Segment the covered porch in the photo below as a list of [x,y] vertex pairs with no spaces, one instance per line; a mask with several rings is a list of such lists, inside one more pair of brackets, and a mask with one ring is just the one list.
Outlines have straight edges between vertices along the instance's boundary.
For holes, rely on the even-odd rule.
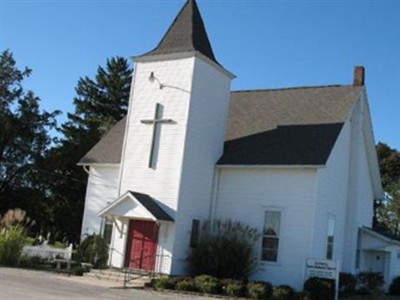
[[172,255],[172,246],[174,227],[174,219],[166,211],[162,206],[163,205],[146,194],[129,191],[102,209],[97,215],[112,220],[113,228],[110,246],[109,265],[115,268],[124,268],[149,272],[170,274]]

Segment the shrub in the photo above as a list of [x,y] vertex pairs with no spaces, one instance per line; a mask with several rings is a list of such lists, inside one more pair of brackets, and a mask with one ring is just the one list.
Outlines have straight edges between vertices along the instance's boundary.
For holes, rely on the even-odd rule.
[[167,281],[166,289],[175,289],[178,282],[179,282],[183,280],[188,279],[188,277],[178,276],[172,276],[168,278],[168,283]]
[[253,250],[255,244],[259,237],[258,231],[239,222],[229,221],[216,221],[211,224],[206,222],[203,226],[196,246],[192,248],[188,258],[189,273],[193,276],[207,274],[219,278],[223,278],[242,279],[247,277],[255,271],[257,266],[257,260]]
[[221,285],[220,281],[216,278],[212,276],[208,275],[201,275],[194,278],[197,289],[201,292],[208,294],[219,294],[221,291]]
[[18,225],[12,225],[4,227],[0,230],[0,265],[13,266],[17,265],[20,259],[22,252],[22,250],[26,240],[26,232],[23,226],[16,224]]
[[175,289],[179,291],[193,291],[191,292],[197,291],[197,289],[195,281],[191,278],[186,278],[181,280],[176,283]]
[[400,276],[395,278],[394,278],[391,284],[390,285],[389,290],[389,294],[392,295],[400,295]]
[[355,291],[357,282],[357,278],[353,275],[349,273],[340,273],[339,278],[339,291],[341,296],[350,296],[355,294]]
[[246,288],[243,282],[238,280],[224,280],[220,283],[222,284],[222,289],[224,294],[231,297],[241,297],[245,295]]
[[311,293],[307,291],[302,291],[304,292],[297,293],[297,296],[293,298],[295,299],[300,300],[313,300]]
[[55,241],[54,244],[49,245],[54,248],[61,249],[62,249],[66,248],[65,244],[61,242],[57,241]]
[[162,290],[165,289],[173,289],[174,287],[171,283],[170,278],[166,277],[158,277],[160,278],[156,278],[151,281],[151,287]]
[[358,274],[357,279],[361,287],[365,287],[370,290],[373,290],[383,285],[384,281],[382,273],[378,272],[362,272]]
[[356,290],[356,294],[359,295],[365,296],[367,295],[371,295],[371,291],[368,288],[364,287],[360,287],[360,288]]
[[23,268],[39,270],[43,270],[49,268],[49,264],[47,260],[47,259],[36,256],[31,257],[23,256],[22,256],[19,261],[19,262],[18,266]]
[[280,300],[289,300],[293,298],[295,293],[294,289],[289,286],[285,285],[280,285],[282,286],[274,287],[273,290],[273,294],[272,292],[273,299]]
[[77,250],[76,256],[78,261],[83,262],[88,262],[92,264],[94,268],[102,269],[107,267],[108,255],[108,251],[109,251],[107,242],[99,235],[94,234],[86,238],[79,246]]
[[272,296],[273,288],[271,284],[267,282],[249,282],[247,285],[247,293],[249,298],[254,299],[266,299],[271,297]]
[[85,268],[79,265],[74,267],[73,267],[71,271],[72,274],[76,276],[83,276],[83,275],[86,270]]
[[334,280],[324,279],[316,277],[310,277],[304,284],[304,290],[310,292],[311,295],[313,299],[318,300],[325,300],[334,299],[335,288],[335,284]]

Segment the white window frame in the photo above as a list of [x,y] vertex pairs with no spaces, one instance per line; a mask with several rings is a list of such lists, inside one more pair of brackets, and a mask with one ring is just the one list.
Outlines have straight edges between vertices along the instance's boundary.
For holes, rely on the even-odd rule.
[[[262,264],[275,266],[279,266],[281,264],[282,258],[282,252],[283,238],[284,226],[285,212],[283,208],[279,207],[277,207],[263,206],[263,211],[261,235],[261,239],[259,249],[261,250],[260,253],[259,258]],[[263,252],[264,246],[263,248],[264,229],[265,225],[266,215],[267,212],[276,212],[280,213],[280,218],[279,229],[278,240],[277,259],[278,260],[274,261],[263,260]]]

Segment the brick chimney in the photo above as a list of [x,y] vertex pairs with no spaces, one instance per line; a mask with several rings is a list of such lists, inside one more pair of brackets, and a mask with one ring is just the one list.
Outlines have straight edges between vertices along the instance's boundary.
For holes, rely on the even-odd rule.
[[354,69],[354,73],[353,86],[364,86],[365,80],[365,70],[364,66],[355,66]]

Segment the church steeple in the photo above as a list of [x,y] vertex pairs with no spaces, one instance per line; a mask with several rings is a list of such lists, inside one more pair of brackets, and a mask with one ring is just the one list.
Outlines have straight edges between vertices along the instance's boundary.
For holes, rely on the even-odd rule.
[[160,42],[155,49],[141,56],[149,56],[182,52],[197,51],[217,63],[217,62],[207,35],[201,15],[195,0],[188,0],[185,4]]

